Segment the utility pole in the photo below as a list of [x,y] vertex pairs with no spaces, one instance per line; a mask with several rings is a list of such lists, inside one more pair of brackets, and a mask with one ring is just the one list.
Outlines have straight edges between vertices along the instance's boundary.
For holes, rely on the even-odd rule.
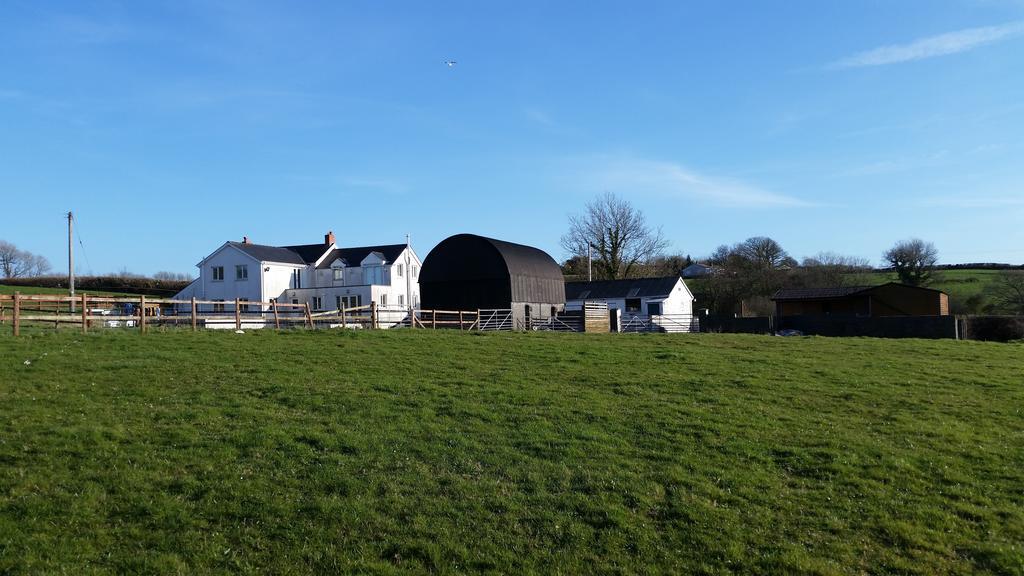
[[68,280],[71,299],[71,310],[73,313],[75,308],[74,297],[75,293],[74,276],[73,242],[73,212],[69,211],[67,214],[68,226]]
[[414,321],[412,318],[413,313],[413,307],[411,287],[411,277],[412,273],[411,266],[411,238],[409,234],[406,234],[407,246],[405,253],[405,268],[406,290],[406,304],[410,313],[410,326],[411,328]]

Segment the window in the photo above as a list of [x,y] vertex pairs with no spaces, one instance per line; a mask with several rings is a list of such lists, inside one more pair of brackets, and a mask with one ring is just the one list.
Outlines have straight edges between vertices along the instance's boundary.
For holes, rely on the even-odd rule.
[[628,313],[639,313],[641,309],[641,298],[626,298],[625,301],[625,311]]
[[213,266],[212,271],[213,281],[224,281],[224,266]]
[[[222,299],[218,299],[214,301],[218,303],[213,304],[213,311],[216,312],[224,312],[225,310],[225,306]],[[220,270],[223,270],[222,266]]]
[[383,267],[378,265],[364,266],[364,284],[373,284],[378,285],[383,284]]
[[299,304],[299,300],[297,299],[292,299],[292,304]]
[[340,296],[336,296],[336,304],[335,308],[339,310],[343,309],[342,308],[342,297]]
[[301,289],[301,270],[297,269],[293,270],[292,277],[292,288],[297,289]]
[[412,265],[411,268],[411,274],[412,278],[416,278],[418,273],[418,268],[416,265]]
[[386,307],[387,305],[387,294],[385,293],[386,294],[381,294],[381,306]]
[[353,308],[361,306],[361,296],[354,295],[352,296],[347,296],[339,297],[341,304],[347,309]]
[[236,281],[243,281],[248,279],[247,265],[236,265]]
[[344,280],[344,269],[339,267],[335,268],[332,268],[333,280],[337,282],[340,282]]
[[647,302],[647,314],[650,316],[661,315],[661,302]]
[[399,294],[398,297],[398,304],[400,307],[404,307],[405,303],[404,294]]
[[246,304],[240,304],[240,311],[243,312],[249,312],[250,310],[249,305],[246,303],[250,300],[247,298],[240,298],[239,301],[240,303],[244,303]]
[[315,297],[311,297],[309,304],[312,310],[320,310],[322,307],[322,298],[314,296]]
[[397,267],[397,275],[398,277],[402,277],[403,275],[403,264],[398,264]]

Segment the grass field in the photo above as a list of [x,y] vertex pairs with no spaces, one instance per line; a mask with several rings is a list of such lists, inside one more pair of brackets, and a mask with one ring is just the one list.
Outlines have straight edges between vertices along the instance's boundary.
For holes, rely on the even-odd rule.
[[[68,290],[64,288],[29,287],[27,286],[13,286],[0,284],[0,294],[7,295],[14,294],[17,290],[24,294],[42,295],[45,294],[68,295]],[[138,295],[112,292],[96,291],[87,291],[85,293],[91,296],[97,296],[138,297]],[[80,290],[75,293],[80,296],[83,291]]]
[[[1000,271],[996,270],[976,269],[966,269],[962,270],[941,270],[936,272],[939,279],[928,287],[946,292],[949,296],[965,299],[971,296],[982,294],[993,282]],[[893,272],[874,272],[863,276],[867,284],[879,284],[898,281],[897,275]]]
[[0,341],[0,573],[408,572],[936,574],[1024,574],[1024,346],[975,342],[761,337],[738,335],[633,335],[491,334],[396,330],[371,332],[150,333],[48,334]]

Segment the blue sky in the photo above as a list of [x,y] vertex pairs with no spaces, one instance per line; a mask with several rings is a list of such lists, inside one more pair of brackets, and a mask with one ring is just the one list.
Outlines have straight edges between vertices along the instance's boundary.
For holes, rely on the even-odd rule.
[[539,246],[561,260],[559,242],[569,215],[606,190],[627,198],[672,240],[671,251],[698,256],[753,235],[771,235],[797,258],[826,250],[877,260],[897,240],[917,236],[935,242],[943,262],[987,261],[1024,262],[1024,4],[1011,0],[806,2],[355,2],[46,2],[6,0],[0,26],[0,238],[49,257],[57,270],[65,265],[64,211],[75,210],[84,250],[78,257],[79,273],[195,271],[194,264],[225,240],[247,236],[266,244],[313,243],[332,228],[343,245],[398,243],[409,233],[420,256],[449,234],[472,232]]

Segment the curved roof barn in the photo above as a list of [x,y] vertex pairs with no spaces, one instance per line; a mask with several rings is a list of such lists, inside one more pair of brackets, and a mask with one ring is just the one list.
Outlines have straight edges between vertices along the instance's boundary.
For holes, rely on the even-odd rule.
[[419,279],[423,307],[429,309],[447,309],[456,310],[513,308],[517,304],[560,306],[565,302],[564,280],[561,269],[551,256],[537,248],[471,234],[458,234],[443,240],[426,256]]

